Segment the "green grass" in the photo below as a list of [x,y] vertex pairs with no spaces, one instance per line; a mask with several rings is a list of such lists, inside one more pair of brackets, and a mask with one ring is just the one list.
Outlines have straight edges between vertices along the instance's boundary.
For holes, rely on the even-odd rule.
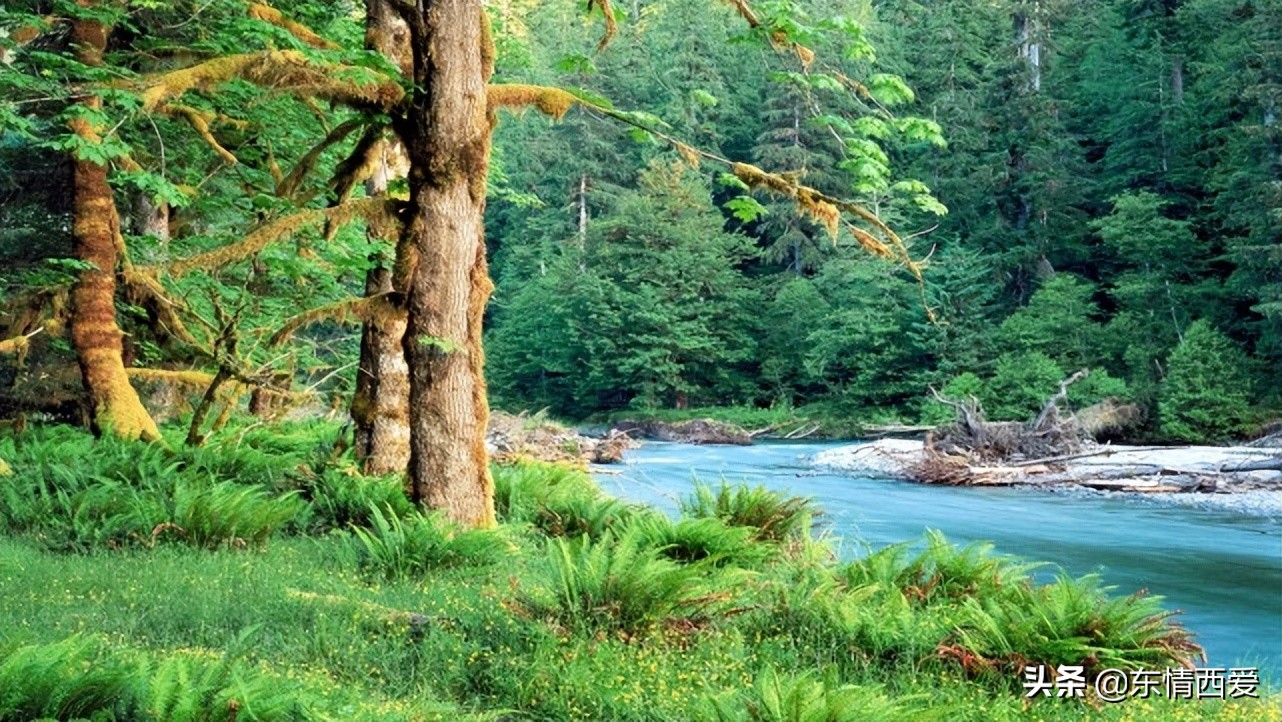
[[[838,565],[824,541],[811,539],[805,523],[740,524],[717,513],[674,521],[632,506],[603,515],[608,524],[551,525],[548,510],[564,521],[575,504],[618,510],[581,472],[536,464],[495,470],[504,525],[498,532],[463,532],[396,502],[392,480],[354,476],[313,452],[333,430],[319,426],[253,450],[248,459],[199,460],[128,445],[93,445],[66,433],[24,447],[0,440],[0,453],[15,460],[15,475],[0,481],[0,515],[10,527],[0,539],[0,721],[47,718],[157,721],[244,720],[789,720],[1213,720],[1253,722],[1282,720],[1276,699],[1219,703],[1142,700],[1098,707],[1069,700],[1022,701],[1016,664],[1024,660],[1163,668],[1192,653],[1180,631],[1170,626],[1157,600],[1117,595],[1090,578],[1035,585],[1024,562],[995,555],[981,544],[958,549],[934,535],[918,555],[896,546]],[[122,541],[109,513],[81,514],[75,544],[51,544],[51,529],[75,518],[59,516],[58,491],[99,490],[81,505],[104,510],[136,491],[177,488],[244,490],[300,507],[294,518],[246,544],[197,543],[165,530],[151,543]],[[776,509],[788,499],[770,499],[730,486],[727,509]],[[257,477],[258,452],[278,455],[284,467]],[[206,534],[207,539],[244,538],[239,530]],[[782,541],[762,536],[762,528],[787,529]]]

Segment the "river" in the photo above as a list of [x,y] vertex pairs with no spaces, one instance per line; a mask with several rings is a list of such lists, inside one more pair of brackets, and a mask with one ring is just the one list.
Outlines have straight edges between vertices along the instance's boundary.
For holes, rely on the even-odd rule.
[[[695,477],[711,483],[743,481],[814,499],[824,511],[826,525],[841,541],[837,549],[843,558],[857,557],[867,545],[877,547],[908,540],[920,542],[926,529],[939,529],[954,543],[990,540],[999,552],[1052,563],[1075,575],[1097,572],[1121,594],[1142,588],[1165,598],[1165,606],[1182,611],[1178,618],[1207,650],[1210,666],[1255,666],[1276,685],[1282,675],[1282,518],[1164,505],[1128,498],[989,488],[932,487],[891,480],[849,477],[814,471],[808,458],[839,443],[771,443],[740,447],[648,443],[627,453],[624,464],[596,476],[600,484],[613,495],[676,512],[677,499],[689,493]],[[1050,578],[1053,568],[1038,573]]]

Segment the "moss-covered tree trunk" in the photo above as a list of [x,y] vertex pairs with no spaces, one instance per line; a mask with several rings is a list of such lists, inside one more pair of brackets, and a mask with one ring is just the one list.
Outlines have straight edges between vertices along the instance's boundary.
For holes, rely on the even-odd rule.
[[413,9],[403,2],[410,31],[416,92],[400,129],[410,161],[410,196],[408,220],[398,250],[407,279],[408,326],[403,345],[410,368],[411,487],[414,500],[443,511],[456,522],[482,526],[494,524],[493,484],[488,471],[485,434],[488,415],[481,338],[483,312],[492,289],[486,265],[483,218],[490,148],[486,87],[493,65],[487,22],[480,0],[421,0]]
[[[402,347],[406,326],[405,310],[388,303],[363,325],[357,381],[351,412],[355,427],[355,452],[366,473],[377,474],[404,472],[409,464],[409,386],[408,369]],[[382,54],[392,62],[409,70],[408,28],[392,11],[386,0],[367,0],[366,47]],[[367,194],[372,196],[384,195],[393,172],[390,157],[400,153],[398,142],[388,141],[384,146],[379,166],[367,184]],[[366,295],[388,294],[395,290],[391,271],[381,254],[366,276]],[[385,235],[380,228],[370,228],[371,235],[381,237]]]
[[[123,243],[113,192],[107,181],[107,166],[77,157],[73,166],[73,230],[75,256],[91,266],[81,273],[71,293],[71,335],[91,410],[91,426],[96,434],[108,433],[122,438],[152,441],[161,439],[157,428],[128,379],[123,362],[122,334],[117,324],[115,312],[116,269]],[[72,25],[71,39],[77,48],[78,59],[88,65],[101,65],[109,30],[100,22],[79,18]],[[89,143],[100,142],[98,130],[83,116],[71,122],[71,130]],[[94,111],[101,107],[101,99],[89,95],[80,102]],[[82,0],[81,5],[93,5],[87,0]]]
[[[405,309],[384,302],[363,326],[357,384],[351,411],[356,427],[356,454],[367,474],[385,474],[407,471],[410,455],[409,398],[410,397],[408,368],[402,348],[406,325]],[[366,281],[366,296],[393,292],[391,269],[379,266],[369,270]]]

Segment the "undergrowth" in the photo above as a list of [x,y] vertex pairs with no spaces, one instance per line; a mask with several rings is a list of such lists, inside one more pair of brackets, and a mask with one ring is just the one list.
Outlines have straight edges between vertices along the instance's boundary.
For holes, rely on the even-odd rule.
[[898,544],[837,563],[831,543],[812,534],[813,503],[758,487],[698,486],[676,519],[606,497],[585,472],[561,466],[522,464],[494,468],[500,530],[464,531],[411,507],[395,477],[364,477],[328,450],[333,428],[303,426],[272,440],[247,426],[209,450],[186,451],[108,442],[55,430],[0,440],[0,454],[15,467],[0,487],[0,722],[46,718],[153,721],[322,719],[397,720],[455,719],[792,721],[815,720],[1282,720],[1275,699],[1193,703],[1152,699],[1095,708],[1072,699],[1023,703],[1019,681],[1024,663],[1154,669],[1196,663],[1200,650],[1153,597],[1118,595],[1094,576],[1038,584],[1031,565],[978,543],[959,548],[933,532],[919,551]]

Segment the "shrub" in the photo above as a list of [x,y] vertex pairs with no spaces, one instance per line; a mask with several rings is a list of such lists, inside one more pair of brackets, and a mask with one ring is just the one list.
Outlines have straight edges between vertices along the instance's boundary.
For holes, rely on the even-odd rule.
[[749,691],[708,698],[700,711],[699,719],[711,722],[910,722],[914,720],[940,718],[939,709],[929,716],[906,705],[910,698],[893,699],[885,694],[879,686],[858,686],[841,683],[832,667],[819,674],[812,671],[781,675],[768,665],[758,673],[752,687]]
[[180,479],[174,484],[169,522],[188,543],[203,548],[215,548],[225,543],[237,544],[250,543],[260,545],[265,543],[275,530],[289,523],[303,511],[305,505],[294,492],[272,497],[260,486],[239,485],[228,482],[205,483]]
[[320,529],[331,528],[342,529],[351,526],[363,526],[368,527],[372,525],[371,509],[387,509],[393,516],[404,517],[414,512],[415,507],[405,494],[402,479],[396,475],[369,477],[332,470],[326,470],[301,488],[302,494],[310,499],[311,527]]
[[495,490],[495,503],[497,518],[506,523],[533,523],[541,505],[545,505],[552,496],[564,498],[581,496],[596,497],[601,493],[591,478],[586,472],[565,465],[536,462],[520,462],[513,464],[496,465],[492,468]]
[[944,616],[926,613],[912,605],[894,584],[869,584],[849,586],[823,568],[810,568],[773,582],[769,587],[771,598],[768,604],[746,615],[742,623],[745,635],[775,639],[806,657],[841,664],[854,662],[861,666],[871,660],[895,661],[900,660],[914,661],[932,657],[938,642],[951,630],[951,622]]
[[957,638],[964,652],[957,656],[971,672],[998,668],[1004,673],[1031,664],[1084,665],[1088,672],[1105,668],[1134,669],[1192,665],[1193,658],[1204,655],[1186,630],[1168,621],[1174,613],[1162,610],[1160,597],[1149,597],[1139,593],[1127,597],[1109,598],[1112,587],[1103,587],[1098,576],[1090,575],[1077,579],[1062,576],[1053,583],[1039,587],[1016,586],[999,595],[967,599]]
[[986,395],[982,398],[987,416],[994,421],[1010,420],[1025,421],[1036,415],[1049,397],[1057,390],[1059,382],[1065,378],[1065,373],[1055,361],[1040,350],[1015,354],[1005,354],[998,359],[993,378],[989,381]]
[[531,462],[501,466],[494,468],[496,514],[505,523],[530,523],[547,535],[575,537],[585,534],[596,540],[608,530],[632,517],[637,509],[604,495],[588,474],[578,469],[559,464]]
[[219,660],[174,656],[156,660],[141,654],[106,653],[90,638],[72,637],[57,643],[19,647],[0,657],[0,722],[27,722],[31,720],[121,719],[142,722],[281,722],[313,718],[295,691],[282,688],[278,680],[245,674],[236,653],[229,653]]
[[4,654],[0,661],[0,722],[27,722],[44,718],[65,719],[87,718],[96,713],[117,712],[132,683],[132,670],[115,660],[95,660],[96,648],[92,640],[80,637],[72,637],[58,643],[20,647]]
[[95,443],[87,434],[41,429],[15,446],[24,459],[20,472],[0,480],[0,527],[9,531],[34,533],[53,549],[84,551],[100,546],[149,545],[161,538],[182,540],[209,549],[225,543],[263,543],[271,534],[299,517],[306,507],[293,492],[277,496],[265,486],[213,476],[187,452],[176,453],[158,446],[104,439]]
[[489,530],[456,528],[438,514],[425,515],[416,511],[401,519],[388,508],[386,514],[376,506],[370,509],[371,528],[356,527],[351,531],[360,566],[367,571],[392,579],[417,577],[434,568],[485,565],[497,561],[508,548],[507,542],[497,532]]
[[547,558],[551,568],[554,602],[548,603],[535,599],[528,600],[532,608],[570,626],[641,633],[667,622],[697,623],[705,620],[731,596],[725,590],[732,578],[723,571],[712,575],[705,569],[678,564],[661,556],[659,551],[645,544],[635,529],[625,529],[617,538],[612,531],[595,541],[585,536],[579,540],[548,539]]
[[636,513],[636,509],[614,499],[596,496],[557,494],[540,504],[534,520],[535,526],[545,533],[552,536],[576,537],[585,535],[598,540],[609,530],[624,523]]
[[[972,397],[982,400],[985,394],[984,382],[975,374],[970,372],[965,372],[953,378],[940,390],[940,394],[946,398],[957,400],[964,400]],[[951,423],[956,419],[956,410],[931,398],[924,402],[922,413],[922,419],[924,423],[941,425]]]
[[784,496],[763,486],[749,487],[742,485],[733,487],[723,482],[716,491],[703,483],[696,484],[693,495],[680,501],[682,515],[688,518],[718,518],[729,526],[752,527],[756,530],[754,537],[759,540],[782,541],[798,537],[808,528],[809,520],[819,513],[809,498]]
[[754,568],[780,553],[777,546],[756,541],[756,528],[730,526],[718,518],[683,519],[675,523],[660,514],[645,514],[637,517],[632,523],[646,543],[658,549],[663,556],[679,563],[701,563],[714,566],[725,565]]
[[1133,400],[1133,394],[1124,380],[1112,376],[1103,368],[1093,368],[1087,376],[1069,387],[1068,394],[1068,400],[1074,408],[1081,408],[1095,404],[1109,398],[1114,398],[1124,401]]
[[910,601],[920,604],[974,597],[998,595],[1011,588],[1027,582],[1029,573],[1039,565],[1020,562],[1012,558],[993,554],[993,544],[978,541],[961,548],[949,543],[942,533],[932,530],[927,532],[927,548],[915,557],[909,558],[906,545],[892,545],[838,569],[838,575],[848,586],[877,585],[899,589]]

